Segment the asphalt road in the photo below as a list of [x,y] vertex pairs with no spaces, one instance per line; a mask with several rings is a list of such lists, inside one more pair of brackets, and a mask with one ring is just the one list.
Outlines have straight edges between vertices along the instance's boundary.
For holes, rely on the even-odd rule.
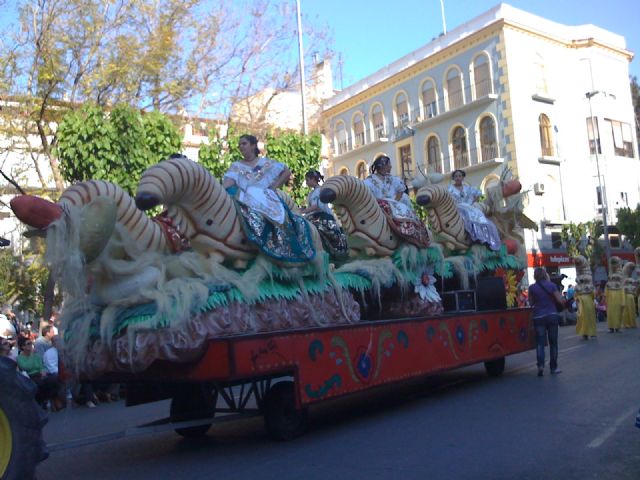
[[44,434],[52,450],[50,458],[38,467],[38,479],[258,479],[466,479],[586,479],[640,480],[640,430],[633,424],[640,405],[640,329],[609,335],[601,323],[597,341],[585,341],[575,337],[574,326],[560,327],[560,375],[536,377],[534,351],[508,357],[504,376],[488,379],[481,364],[435,376],[419,382],[328,403],[311,410],[311,429],[306,435],[291,442],[274,442],[267,436],[260,417],[214,426],[203,440],[188,441],[171,432],[93,442],[92,437],[114,433],[168,415],[168,401],[125,409],[123,402],[103,404],[94,409],[79,407],[52,414]]

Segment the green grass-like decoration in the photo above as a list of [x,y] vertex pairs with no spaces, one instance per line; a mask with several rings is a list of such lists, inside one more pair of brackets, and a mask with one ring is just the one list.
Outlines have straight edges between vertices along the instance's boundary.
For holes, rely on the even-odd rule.
[[372,284],[371,280],[361,275],[355,273],[347,272],[336,272],[334,276],[337,282],[341,288],[346,289],[351,289],[362,292],[371,288]]
[[[150,322],[153,327],[160,328],[170,325],[170,312],[154,319],[157,314],[157,306],[153,303],[142,304],[124,309],[118,313],[116,317],[113,335],[118,335],[130,326]],[[195,306],[192,310],[192,314],[204,313],[219,308],[227,306],[233,303],[246,303],[247,301],[238,289],[229,285],[209,286],[209,296],[203,304]],[[298,283],[278,281],[274,279],[262,281],[258,288],[259,294],[257,299],[252,303],[270,300],[294,300],[302,295],[302,290]],[[327,280],[320,280],[316,278],[306,278],[302,283],[303,287],[307,294],[313,295],[325,293],[331,286]],[[360,283],[354,279],[350,279],[350,283],[356,286],[371,285],[370,282],[359,277]],[[98,333],[97,322],[96,318],[95,334]],[[342,287],[340,280],[338,284]]]
[[522,261],[516,257],[507,253],[506,247],[503,243],[498,251],[494,251],[483,245],[475,245],[467,251],[467,256],[471,257],[475,264],[478,272],[493,271],[499,268],[512,269],[519,270],[524,268]]

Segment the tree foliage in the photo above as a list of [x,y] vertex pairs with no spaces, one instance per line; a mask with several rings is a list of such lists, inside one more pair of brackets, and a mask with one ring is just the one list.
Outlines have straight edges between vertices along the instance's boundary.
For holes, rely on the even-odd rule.
[[[18,144],[37,172],[43,188],[49,187],[51,173],[59,192],[63,187],[63,179],[54,148],[57,142],[56,124],[66,112],[88,102],[104,107],[123,103],[144,111],[156,110],[165,113],[228,118],[233,104],[264,90],[285,91],[296,86],[298,72],[295,11],[290,4],[268,0],[118,0],[105,2],[100,0],[19,0],[3,8],[3,17],[15,20],[6,22],[0,44],[0,98],[9,103],[3,106],[0,133],[14,143],[2,146],[2,150],[15,151]],[[305,44],[310,55],[315,51],[326,57],[327,48],[326,27],[317,28],[308,21],[305,25]],[[44,157],[49,166],[40,163]]]
[[[0,249],[0,304],[19,304],[21,310],[41,314],[44,309],[44,295],[49,275],[49,271],[42,261],[42,253],[44,246],[42,241],[34,241],[35,248],[22,256],[15,255],[10,249]],[[57,298],[58,305],[62,299]]]
[[201,145],[199,149],[198,156],[199,162],[213,174],[218,180],[222,181],[223,176],[233,162],[243,159],[238,146],[240,134],[236,132],[236,128],[230,125],[225,135],[222,135],[220,131],[215,128],[211,129],[208,138],[210,143]]
[[319,169],[320,164],[321,138],[320,134],[304,135],[290,132],[278,135],[268,134],[266,140],[266,153],[268,157],[281,162],[287,165],[291,171],[292,175],[292,179],[288,186],[289,193],[298,205],[304,205],[306,201],[306,195],[307,191],[305,183],[305,176],[307,171],[311,169]]
[[589,261],[593,269],[597,263],[603,252],[603,248],[597,240],[603,234],[604,230],[600,219],[588,222],[575,224],[571,222],[567,225],[563,226],[560,234],[562,241],[566,243],[567,253],[571,256],[583,255]]
[[178,132],[169,119],[157,112],[145,115],[125,105],[118,105],[110,113],[95,105],[87,105],[79,110],[71,112],[65,116],[58,128],[58,138],[57,153],[60,159],[63,177],[69,182],[84,181],[91,179],[107,180],[117,184],[130,193],[135,192],[140,176],[145,169],[154,164],[181,150],[181,140]]
[[616,225],[621,234],[623,234],[630,242],[634,248],[639,247],[640,245],[640,203],[634,210],[627,208],[622,208],[617,211],[617,223]]
[[637,141],[640,146],[640,85],[636,76],[631,76],[630,81],[631,92],[632,98],[632,103],[634,111],[636,131]]

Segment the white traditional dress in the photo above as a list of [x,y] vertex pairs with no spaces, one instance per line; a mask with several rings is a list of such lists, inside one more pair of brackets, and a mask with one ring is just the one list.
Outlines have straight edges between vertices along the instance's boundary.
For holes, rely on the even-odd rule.
[[234,162],[224,176],[222,180],[231,179],[236,184],[228,190],[235,200],[242,218],[244,230],[249,240],[257,246],[265,254],[280,261],[291,262],[307,262],[313,259],[316,253],[312,241],[309,225],[301,216],[293,213],[270,186],[286,168],[282,163],[265,157],[260,157],[255,166],[251,167],[244,162]]
[[[401,219],[406,219],[417,220],[417,216],[413,210],[411,203],[405,192],[406,186],[400,178],[390,175],[380,176],[376,174],[372,174],[363,181],[378,200],[386,200],[389,204],[394,218]],[[401,200],[396,200],[396,196],[399,192],[403,194]]]
[[[381,176],[377,174],[372,174],[364,180],[365,184],[372,193],[385,214],[389,220],[390,227],[401,237],[405,240],[421,248],[427,247],[430,242],[429,234],[425,226],[415,213],[412,206],[409,197],[405,194],[406,186],[400,178],[390,175]],[[402,196],[400,200],[396,200],[396,195],[402,192]]]
[[234,181],[238,188],[236,199],[243,204],[264,215],[273,222],[280,224],[284,223],[285,209],[276,192],[270,186],[286,167],[281,163],[261,156],[253,168],[244,162],[234,162],[224,176],[223,180],[230,179]]
[[486,244],[493,250],[500,250],[501,242],[498,231],[494,223],[487,219],[483,212],[474,205],[475,201],[481,194],[480,190],[463,183],[462,191],[450,183],[448,190],[450,194],[457,204],[458,211],[464,222],[465,229],[472,241]]

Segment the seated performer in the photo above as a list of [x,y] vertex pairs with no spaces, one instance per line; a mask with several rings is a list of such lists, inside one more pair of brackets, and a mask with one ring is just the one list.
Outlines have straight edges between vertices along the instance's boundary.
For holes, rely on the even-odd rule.
[[247,237],[265,254],[277,260],[287,262],[307,262],[314,258],[315,252],[308,223],[301,216],[293,214],[275,191],[287,182],[291,174],[285,165],[269,158],[259,156],[256,137],[251,135],[242,135],[239,140],[239,148],[244,160],[233,163],[223,177],[223,186],[237,202]]
[[305,216],[319,231],[324,248],[329,252],[331,256],[338,257],[344,256],[348,254],[347,240],[346,236],[339,225],[338,225],[329,205],[320,201],[320,183],[325,178],[316,170],[309,170],[305,176],[306,185],[311,189],[307,199],[308,206],[301,211]]
[[407,241],[419,247],[427,247],[430,241],[428,232],[425,226],[416,215],[406,192],[407,188],[403,181],[398,177],[391,175],[391,162],[389,157],[384,155],[377,158],[371,166],[371,175],[364,180],[365,185],[369,188],[390,221],[391,228]]
[[474,205],[481,194],[480,190],[463,183],[466,173],[459,169],[453,171],[451,178],[452,182],[447,189],[457,204],[458,211],[464,222],[465,229],[472,241],[486,244],[493,250],[500,250],[501,242],[498,231],[494,223],[487,219],[483,212]]

